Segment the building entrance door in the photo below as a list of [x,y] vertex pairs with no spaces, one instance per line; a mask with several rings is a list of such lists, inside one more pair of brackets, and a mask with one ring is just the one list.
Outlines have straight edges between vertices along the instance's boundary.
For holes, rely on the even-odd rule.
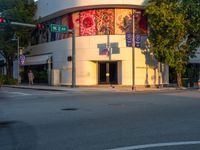
[[118,84],[118,67],[117,67],[118,65],[117,64],[119,63],[115,62],[99,62],[99,84]]

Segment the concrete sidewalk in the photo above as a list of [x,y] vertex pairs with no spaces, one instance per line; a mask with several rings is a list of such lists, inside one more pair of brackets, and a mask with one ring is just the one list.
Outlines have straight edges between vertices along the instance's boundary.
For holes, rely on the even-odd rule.
[[51,91],[66,91],[81,92],[162,92],[184,90],[191,89],[189,88],[182,88],[170,87],[152,88],[136,88],[136,89],[132,91],[132,90],[131,86],[127,86],[113,85],[115,86],[107,85],[97,86],[83,87],[78,87],[74,88],[63,86],[57,86],[39,85],[35,85],[21,84],[19,85],[4,85],[3,87],[19,88],[24,89],[44,90]]

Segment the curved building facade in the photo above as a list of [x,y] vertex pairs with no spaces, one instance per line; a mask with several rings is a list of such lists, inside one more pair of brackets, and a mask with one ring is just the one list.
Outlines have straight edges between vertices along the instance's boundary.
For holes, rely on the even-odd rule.
[[[76,59],[75,64],[75,77],[77,85],[84,86],[103,84],[109,84],[132,85],[134,82],[136,86],[148,86],[162,84],[168,84],[168,68],[166,65],[157,63],[152,54],[149,52],[146,39],[148,32],[147,18],[144,13],[145,0],[139,0],[135,1],[129,0],[111,0],[107,1],[99,0],[91,0],[87,2],[84,0],[61,0],[57,1],[51,0],[40,0],[37,2],[38,8],[36,18],[47,27],[53,24],[63,25],[75,30]],[[52,79],[52,84],[55,85],[59,84],[66,85],[72,85],[72,33],[58,33],[52,32],[48,29],[42,29],[33,31],[31,44],[33,45],[28,48],[29,54],[24,64],[30,68],[36,68],[41,65],[46,66],[46,70],[49,78],[48,80]],[[131,38],[134,34],[135,38],[135,46],[131,47]]]

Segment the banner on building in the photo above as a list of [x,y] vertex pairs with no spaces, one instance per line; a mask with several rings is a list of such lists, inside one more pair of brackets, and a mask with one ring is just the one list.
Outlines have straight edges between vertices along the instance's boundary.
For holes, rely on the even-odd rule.
[[137,33],[135,35],[135,47],[140,48],[141,46],[141,35]]
[[20,55],[19,57],[20,63],[20,65],[24,65],[25,63],[25,56],[24,55]]
[[128,32],[130,33],[126,33],[126,47],[132,47],[132,33]]

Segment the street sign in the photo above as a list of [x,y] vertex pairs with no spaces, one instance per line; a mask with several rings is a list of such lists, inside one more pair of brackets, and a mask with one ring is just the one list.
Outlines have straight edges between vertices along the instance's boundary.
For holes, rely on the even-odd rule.
[[130,32],[126,33],[126,47],[132,47],[132,34],[133,33]]
[[59,32],[64,33],[68,32],[68,26],[59,25],[55,24],[51,24],[50,27],[51,32]]
[[20,55],[19,59],[20,61],[20,65],[24,65],[25,63],[25,56],[24,55]]

